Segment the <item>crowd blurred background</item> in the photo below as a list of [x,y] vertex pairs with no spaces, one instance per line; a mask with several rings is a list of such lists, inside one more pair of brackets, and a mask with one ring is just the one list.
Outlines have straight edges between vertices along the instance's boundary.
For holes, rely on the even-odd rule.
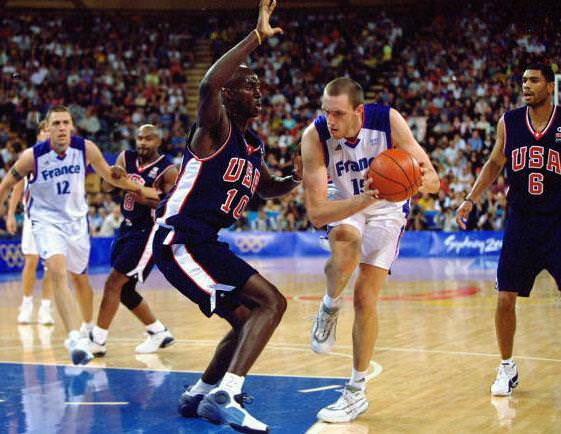
[[[413,199],[409,230],[458,230],[452,214],[473,183],[494,144],[496,122],[505,111],[521,105],[521,76],[525,63],[536,57],[545,58],[558,73],[561,50],[561,29],[558,20],[541,15],[529,21],[527,15],[489,4],[466,2],[452,10],[425,10],[422,15],[380,9],[333,11],[279,11],[278,22],[284,29],[284,35],[270,39],[251,56],[250,65],[263,81],[264,110],[254,126],[267,145],[266,160],[273,174],[288,175],[292,170],[292,163],[303,129],[319,112],[322,87],[334,77],[347,74],[362,84],[370,100],[390,105],[405,115],[419,143],[427,150],[442,180],[438,195],[418,195]],[[70,107],[79,134],[96,142],[111,162],[121,150],[134,148],[136,128],[147,122],[161,126],[163,133],[162,151],[172,156],[179,165],[192,117],[188,112],[189,90],[186,74],[197,63],[196,42],[209,41],[214,60],[237,42],[255,26],[253,14],[214,13],[203,17],[185,14],[79,13],[4,13],[0,19],[0,180],[23,149],[34,144],[38,125],[51,105],[64,104]],[[254,200],[246,214],[232,230],[262,230],[285,231],[312,230],[303,205],[302,187],[280,200]],[[92,235],[111,236],[121,220],[116,194],[103,192],[93,176],[88,183],[89,215]],[[502,175],[469,219],[469,229],[500,230],[504,223],[506,183]]]

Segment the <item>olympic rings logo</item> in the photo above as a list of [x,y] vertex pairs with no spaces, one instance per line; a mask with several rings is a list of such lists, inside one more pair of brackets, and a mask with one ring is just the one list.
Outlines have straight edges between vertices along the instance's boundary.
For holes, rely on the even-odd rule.
[[270,236],[265,235],[263,236],[243,236],[235,238],[235,244],[239,249],[243,253],[258,253],[262,251],[269,243]]
[[20,244],[0,244],[0,259],[5,262],[8,268],[23,267],[25,260],[20,247]]

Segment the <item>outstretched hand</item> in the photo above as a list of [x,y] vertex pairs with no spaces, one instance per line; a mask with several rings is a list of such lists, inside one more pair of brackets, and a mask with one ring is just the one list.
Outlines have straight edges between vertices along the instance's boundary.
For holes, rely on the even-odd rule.
[[124,168],[120,166],[116,165],[114,165],[110,167],[111,178],[117,180],[122,178],[126,178],[127,174]]
[[458,225],[462,230],[466,230],[466,224],[469,216],[473,208],[473,204],[471,201],[465,200],[460,205],[456,212],[456,221]]
[[269,21],[272,14],[277,4],[277,0],[261,0],[259,6],[259,15],[256,28],[262,38],[268,38],[273,36],[277,34],[282,34],[283,32],[282,28],[278,27],[272,28]]

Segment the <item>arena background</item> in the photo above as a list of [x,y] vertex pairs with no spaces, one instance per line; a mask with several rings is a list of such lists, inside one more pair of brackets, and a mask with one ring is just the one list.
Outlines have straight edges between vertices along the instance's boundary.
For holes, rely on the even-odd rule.
[[[534,384],[527,399],[492,402],[482,400],[497,357],[491,321],[494,298],[493,283],[506,209],[504,178],[491,188],[468,223],[469,231],[458,231],[452,214],[473,183],[493,145],[496,123],[502,113],[522,104],[520,82],[524,64],[533,59],[546,59],[559,75],[561,48],[561,1],[319,1],[281,2],[275,18],[286,34],[270,41],[253,55],[251,65],[262,77],[265,108],[257,129],[268,147],[267,162],[275,174],[289,174],[302,130],[317,113],[322,86],[333,77],[347,73],[364,85],[368,100],[390,104],[405,115],[417,139],[427,150],[441,177],[441,189],[437,195],[419,195],[412,199],[412,214],[401,247],[401,256],[383,306],[387,318],[381,331],[401,331],[399,346],[381,335],[382,353],[373,365],[373,375],[386,365],[403,384],[400,397],[409,393],[413,402],[376,409],[363,423],[335,432],[559,432],[561,425],[558,391],[559,297],[550,278],[541,276],[537,283],[543,294],[522,307],[534,334],[522,335],[528,351],[521,359]],[[37,126],[52,103],[63,103],[70,106],[80,134],[95,141],[111,163],[121,150],[133,148],[136,128],[145,121],[161,125],[165,134],[162,149],[179,163],[187,130],[194,119],[199,81],[212,62],[255,26],[255,1],[52,1],[0,0],[0,180],[23,149],[34,143]],[[195,313],[173,317],[176,304],[188,305],[159,279],[148,281],[147,293],[170,319],[176,337],[184,336],[165,363],[144,364],[111,348],[119,357],[85,370],[63,366],[67,357],[62,345],[47,348],[42,330],[14,329],[20,295],[18,273],[23,264],[18,235],[10,238],[0,217],[0,281],[9,282],[0,287],[2,348],[7,355],[0,364],[5,380],[0,391],[0,432],[223,432],[207,424],[185,425],[162,409],[174,406],[182,381],[189,382],[203,365],[185,359],[217,338],[214,329],[201,327]],[[327,255],[321,230],[314,230],[306,218],[301,189],[280,200],[255,200],[239,223],[223,234],[234,250],[259,264],[290,297],[292,312],[286,328],[313,314],[323,287],[321,265]],[[314,409],[332,398],[333,377],[348,375],[348,359],[342,367],[326,362],[308,363],[307,330],[280,329],[272,346],[277,353],[267,356],[256,372],[276,375],[251,380],[253,389],[280,390],[279,402],[291,402],[292,390],[327,390],[315,395],[316,400],[296,400],[291,419],[261,393],[257,415],[275,414],[275,432],[304,432],[314,423]],[[90,226],[94,238],[91,262],[98,303],[113,233],[120,223],[119,196],[105,192],[95,172],[87,180]],[[78,400],[130,401],[137,410],[113,411],[88,413],[75,413],[42,403],[45,396],[55,402],[59,393]],[[116,341],[130,346],[128,322],[121,318],[115,326]],[[375,399],[393,397],[395,389],[381,377]],[[342,324],[342,352],[350,352],[349,325]],[[412,363],[432,371],[425,384],[410,367]],[[450,384],[465,395],[457,400],[443,384]],[[305,384],[284,375],[303,375]],[[425,404],[439,396],[439,407]],[[458,376],[465,377],[465,384],[456,385]],[[447,417],[461,408],[458,418]],[[317,374],[328,379],[309,379]]]

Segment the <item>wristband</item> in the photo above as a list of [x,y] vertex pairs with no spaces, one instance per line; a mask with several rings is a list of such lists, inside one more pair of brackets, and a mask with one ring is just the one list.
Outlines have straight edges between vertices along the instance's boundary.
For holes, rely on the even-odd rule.
[[258,45],[261,45],[262,43],[262,39],[260,34],[258,30],[256,29],[254,29],[254,31],[256,34],[258,41]]

